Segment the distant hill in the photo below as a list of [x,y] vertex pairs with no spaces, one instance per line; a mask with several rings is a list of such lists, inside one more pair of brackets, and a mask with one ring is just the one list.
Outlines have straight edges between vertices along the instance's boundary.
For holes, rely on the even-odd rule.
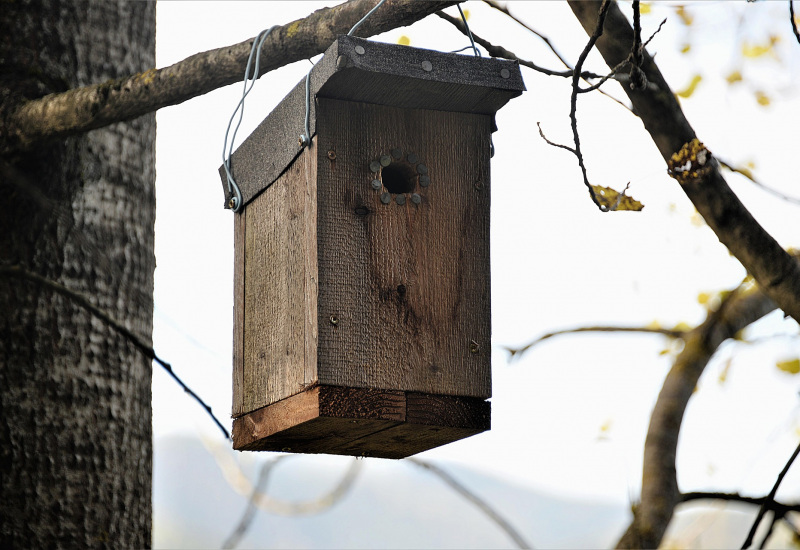
[[[365,459],[351,489],[337,504],[314,516],[286,517],[259,510],[239,548],[514,548],[514,541],[481,511],[456,493],[436,475],[406,461]],[[225,479],[216,459],[199,440],[181,437],[157,439],[154,469],[154,544],[156,548],[220,548],[240,520],[248,502]],[[627,512],[622,506],[563,499],[456,465],[436,463],[496,510],[535,548],[609,548],[626,526]],[[271,497],[292,501],[318,498],[333,488],[348,468],[351,458],[324,456],[297,456],[283,461],[272,471],[266,491]],[[237,453],[228,449],[219,449],[224,460],[239,459],[250,483],[256,483],[260,463],[274,455],[266,453]]]

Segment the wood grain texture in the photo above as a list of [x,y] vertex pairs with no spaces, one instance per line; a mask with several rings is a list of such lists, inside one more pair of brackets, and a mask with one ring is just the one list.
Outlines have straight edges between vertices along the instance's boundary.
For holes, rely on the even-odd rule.
[[313,146],[304,151],[280,178],[246,207],[244,218],[244,320],[241,413],[252,411],[300,392],[316,381],[316,306],[316,245],[313,203],[315,199],[315,153]]
[[387,458],[402,458],[490,429],[490,403],[479,399],[405,392],[324,386],[317,386],[234,420],[233,434],[234,448],[239,450],[320,453]]
[[246,257],[245,248],[246,209],[239,214],[234,215],[234,316],[233,345],[232,349],[233,357],[232,381],[233,387],[232,417],[237,417],[247,412],[244,408],[243,396],[244,392],[244,328],[245,306],[244,294],[245,282],[244,278]]
[[[489,398],[491,394],[490,351],[489,212],[489,144],[491,117],[484,115],[405,109],[319,98],[317,107],[318,129],[319,380],[321,384]],[[432,184],[423,188],[414,176],[412,192],[420,194],[421,202],[415,205],[407,193],[405,205],[381,203],[381,192],[369,185],[375,176],[369,169],[370,161],[399,148],[404,154],[398,165],[407,165],[415,172],[417,163],[408,163],[407,153],[413,152],[426,167]],[[336,151],[335,160],[328,160],[326,151]]]

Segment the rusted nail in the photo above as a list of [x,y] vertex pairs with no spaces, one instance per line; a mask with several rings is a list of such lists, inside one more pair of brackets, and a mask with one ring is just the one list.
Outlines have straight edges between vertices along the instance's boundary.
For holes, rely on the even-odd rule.
[[471,340],[470,343],[469,349],[471,354],[476,354],[480,351],[480,346],[475,340]]
[[333,150],[329,150],[327,153],[327,158],[332,161],[336,159],[336,152]]

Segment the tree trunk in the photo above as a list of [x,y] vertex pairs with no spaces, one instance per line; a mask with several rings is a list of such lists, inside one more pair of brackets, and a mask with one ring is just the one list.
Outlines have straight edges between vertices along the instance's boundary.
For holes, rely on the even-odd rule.
[[[0,277],[0,546],[6,548],[111,546],[118,549],[151,546],[151,474],[152,452],[151,401],[151,363],[113,331],[70,299],[41,285],[18,278]],[[155,199],[154,164],[155,119],[153,114],[0,160],[0,263],[20,266],[81,294],[149,343],[152,333]],[[79,0],[3,1],[0,11],[0,105],[116,78],[155,66],[155,3]]]

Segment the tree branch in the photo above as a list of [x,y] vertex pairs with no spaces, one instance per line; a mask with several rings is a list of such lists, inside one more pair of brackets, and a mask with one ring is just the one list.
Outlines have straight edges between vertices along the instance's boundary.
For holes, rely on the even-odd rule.
[[[692,170],[696,177],[678,178],[684,191],[717,237],[753,276],[767,295],[787,314],[800,321],[800,266],[753,217],[728,186],[708,151],[702,148],[708,158],[702,170]],[[635,112],[642,120],[665,161],[670,162],[677,153],[682,165],[692,158],[681,159],[679,152],[696,140],[696,135],[684,115],[677,100],[651,57],[643,50],[642,68],[649,84],[643,91],[622,86],[632,103]],[[614,5],[608,11],[604,34],[597,42],[597,47],[609,67],[614,67],[628,57],[633,39],[633,29],[618,7]],[[597,15],[600,5],[598,0],[586,1],[570,0],[570,6],[588,34],[597,27]]]
[[643,467],[641,502],[636,508],[633,521],[618,544],[618,548],[655,548],[659,546],[676,506],[681,500],[677,482],[675,461],[679,433],[686,407],[709,360],[724,341],[735,336],[739,331],[775,309],[775,305],[756,285],[748,287],[741,286],[727,295],[717,310],[710,312],[703,323],[687,333],[684,338],[684,348],[677,357],[665,380],[653,411],[645,443]]
[[589,326],[550,332],[543,335],[523,346],[518,348],[505,347],[512,357],[522,354],[541,342],[554,337],[567,334],[574,334],[588,332],[603,332],[659,334],[672,338],[683,338],[687,333],[686,331],[653,327],[630,327],[608,326]]
[[[794,461],[800,453],[800,442],[795,450],[778,476],[770,492],[764,500],[742,547],[743,550],[750,547],[758,527],[765,514],[770,508],[770,504],[774,502],[774,498],[781,483]],[[769,532],[764,540],[768,538],[771,531],[774,526],[775,520],[774,520]],[[760,546],[763,548],[763,544]],[[776,516],[777,519],[777,511]]]
[[[684,503],[699,500],[719,500],[731,502],[739,502],[759,506],[765,503],[767,497],[749,497],[734,493],[704,492],[690,492],[681,495],[680,500]],[[800,503],[790,504],[783,504],[770,499],[767,505],[767,509],[784,515],[789,512],[800,512]]]
[[429,462],[414,458],[407,458],[406,460],[435,474],[460,495],[473,504],[508,535],[519,549],[528,549],[532,548],[522,536],[518,533],[514,527],[485,501],[473,493],[444,470]]
[[[59,139],[141,116],[167,106],[174,105],[243,79],[244,70],[253,42],[252,38],[238,44],[196,54],[169,67],[149,70],[124,78],[29,100],[24,98],[6,99],[0,106],[0,155],[29,150],[45,141]],[[309,58],[325,51],[337,36],[347,33],[354,24],[375,5],[376,0],[352,0],[339,6],[318,10],[307,17],[276,28],[267,38],[262,49],[260,75],[296,61]],[[358,28],[357,34],[362,38],[411,24],[449,5],[457,4],[458,0],[389,0]]]

